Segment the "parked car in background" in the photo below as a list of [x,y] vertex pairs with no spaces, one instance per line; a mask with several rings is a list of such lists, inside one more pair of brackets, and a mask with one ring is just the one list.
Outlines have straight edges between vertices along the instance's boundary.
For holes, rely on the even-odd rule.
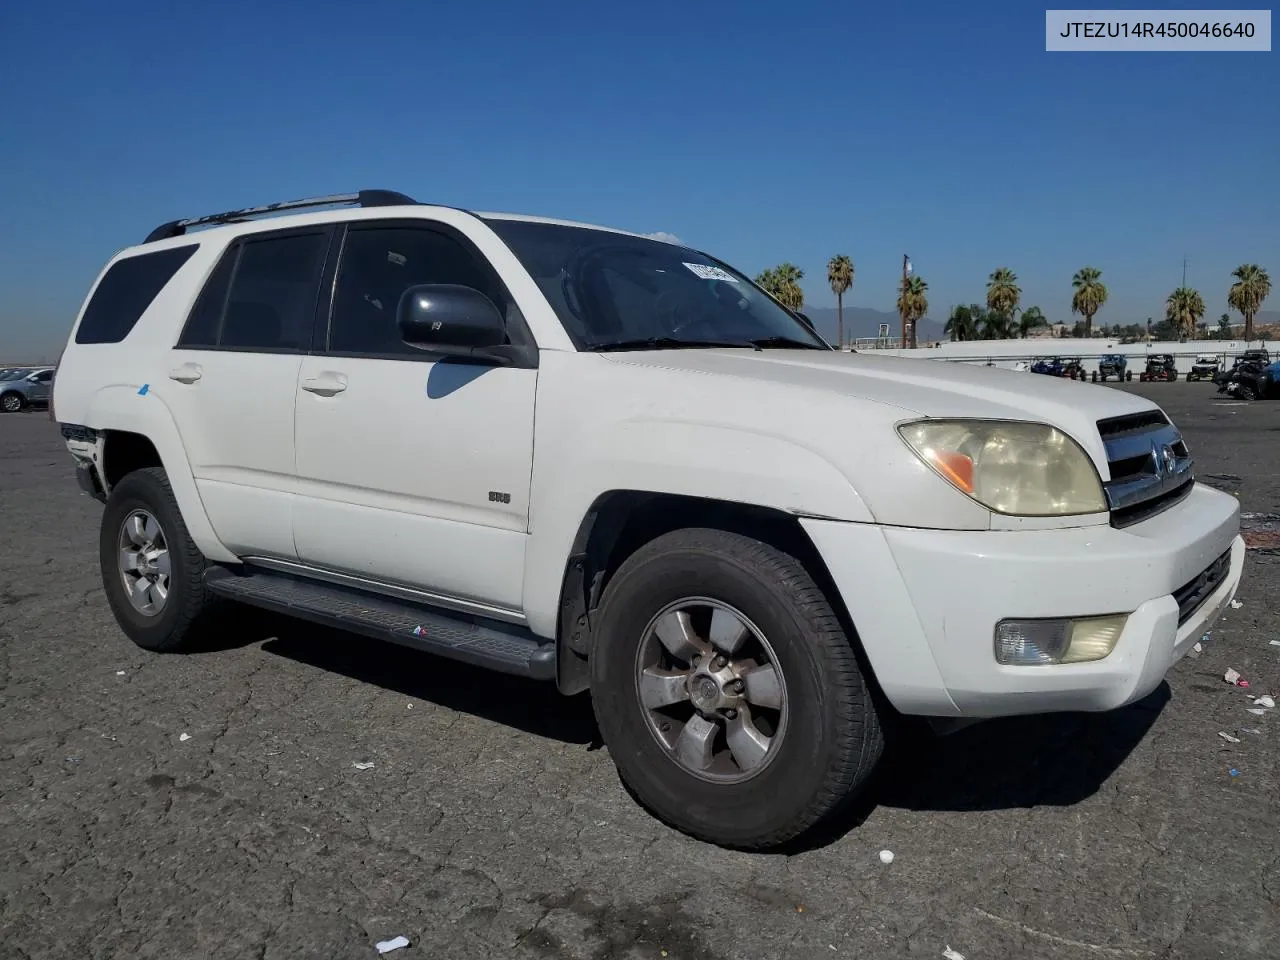
[[8,368],[0,368],[0,382],[15,379],[20,379],[24,376],[30,374],[34,368],[26,367],[10,367]]
[[1197,357],[1186,376],[1187,382],[1193,382],[1205,379],[1216,381],[1220,366],[1219,356],[1203,354]]
[[49,404],[54,368],[38,369],[24,377],[0,381],[0,411],[7,413],[16,413],[27,407],[45,407]]
[[1139,374],[1140,381],[1172,381],[1177,379],[1178,375],[1175,359],[1171,354],[1151,355],[1147,360],[1145,370]]
[[1113,376],[1117,381],[1132,380],[1132,372],[1127,369],[1127,357],[1123,355],[1106,355],[1099,358],[1098,370],[1091,375],[1092,382],[1104,381]]
[[1084,380],[1086,379],[1081,358],[1050,357],[1046,358],[1038,358],[1031,366],[1031,372],[1045,375]]

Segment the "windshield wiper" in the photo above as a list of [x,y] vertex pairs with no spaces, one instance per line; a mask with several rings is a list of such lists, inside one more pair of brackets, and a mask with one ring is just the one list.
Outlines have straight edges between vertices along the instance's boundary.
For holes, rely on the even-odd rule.
[[673,337],[652,337],[646,338],[622,339],[591,344],[591,349],[595,351],[620,351],[629,350],[695,348],[741,348],[762,349],[753,341],[743,341],[687,340]]
[[811,342],[797,340],[793,338],[782,336],[773,336],[753,339],[748,342],[759,349],[768,348],[801,349],[826,349],[818,344]]

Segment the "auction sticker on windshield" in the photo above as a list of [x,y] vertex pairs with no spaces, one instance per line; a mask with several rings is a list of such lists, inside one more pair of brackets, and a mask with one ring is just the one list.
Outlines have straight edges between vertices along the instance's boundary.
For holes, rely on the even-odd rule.
[[733,275],[722,269],[711,265],[684,262],[683,265],[700,278],[708,280],[720,280],[733,283],[740,282]]

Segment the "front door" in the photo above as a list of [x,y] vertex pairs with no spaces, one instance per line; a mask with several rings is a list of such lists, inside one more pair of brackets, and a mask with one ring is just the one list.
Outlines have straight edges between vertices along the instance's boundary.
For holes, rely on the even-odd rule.
[[375,581],[413,587],[445,601],[456,600],[505,613],[520,613],[532,463],[536,369],[471,364],[441,359],[403,343],[396,328],[396,307],[405,288],[420,283],[459,283],[483,291],[504,311],[511,325],[523,323],[507,290],[483,256],[456,230],[421,220],[352,222],[342,243],[329,325],[313,355],[302,359],[296,405],[297,499],[294,506],[294,536],[299,558],[307,564]]

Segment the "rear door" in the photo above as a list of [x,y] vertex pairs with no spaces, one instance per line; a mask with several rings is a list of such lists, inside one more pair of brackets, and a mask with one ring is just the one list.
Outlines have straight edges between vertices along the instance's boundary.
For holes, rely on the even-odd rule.
[[294,416],[297,380],[303,356],[311,346],[319,290],[333,232],[332,225],[324,225],[248,234],[232,242],[209,277],[170,356],[168,378],[160,385],[179,425],[200,496],[219,539],[236,554],[296,560],[291,522],[295,487]]

